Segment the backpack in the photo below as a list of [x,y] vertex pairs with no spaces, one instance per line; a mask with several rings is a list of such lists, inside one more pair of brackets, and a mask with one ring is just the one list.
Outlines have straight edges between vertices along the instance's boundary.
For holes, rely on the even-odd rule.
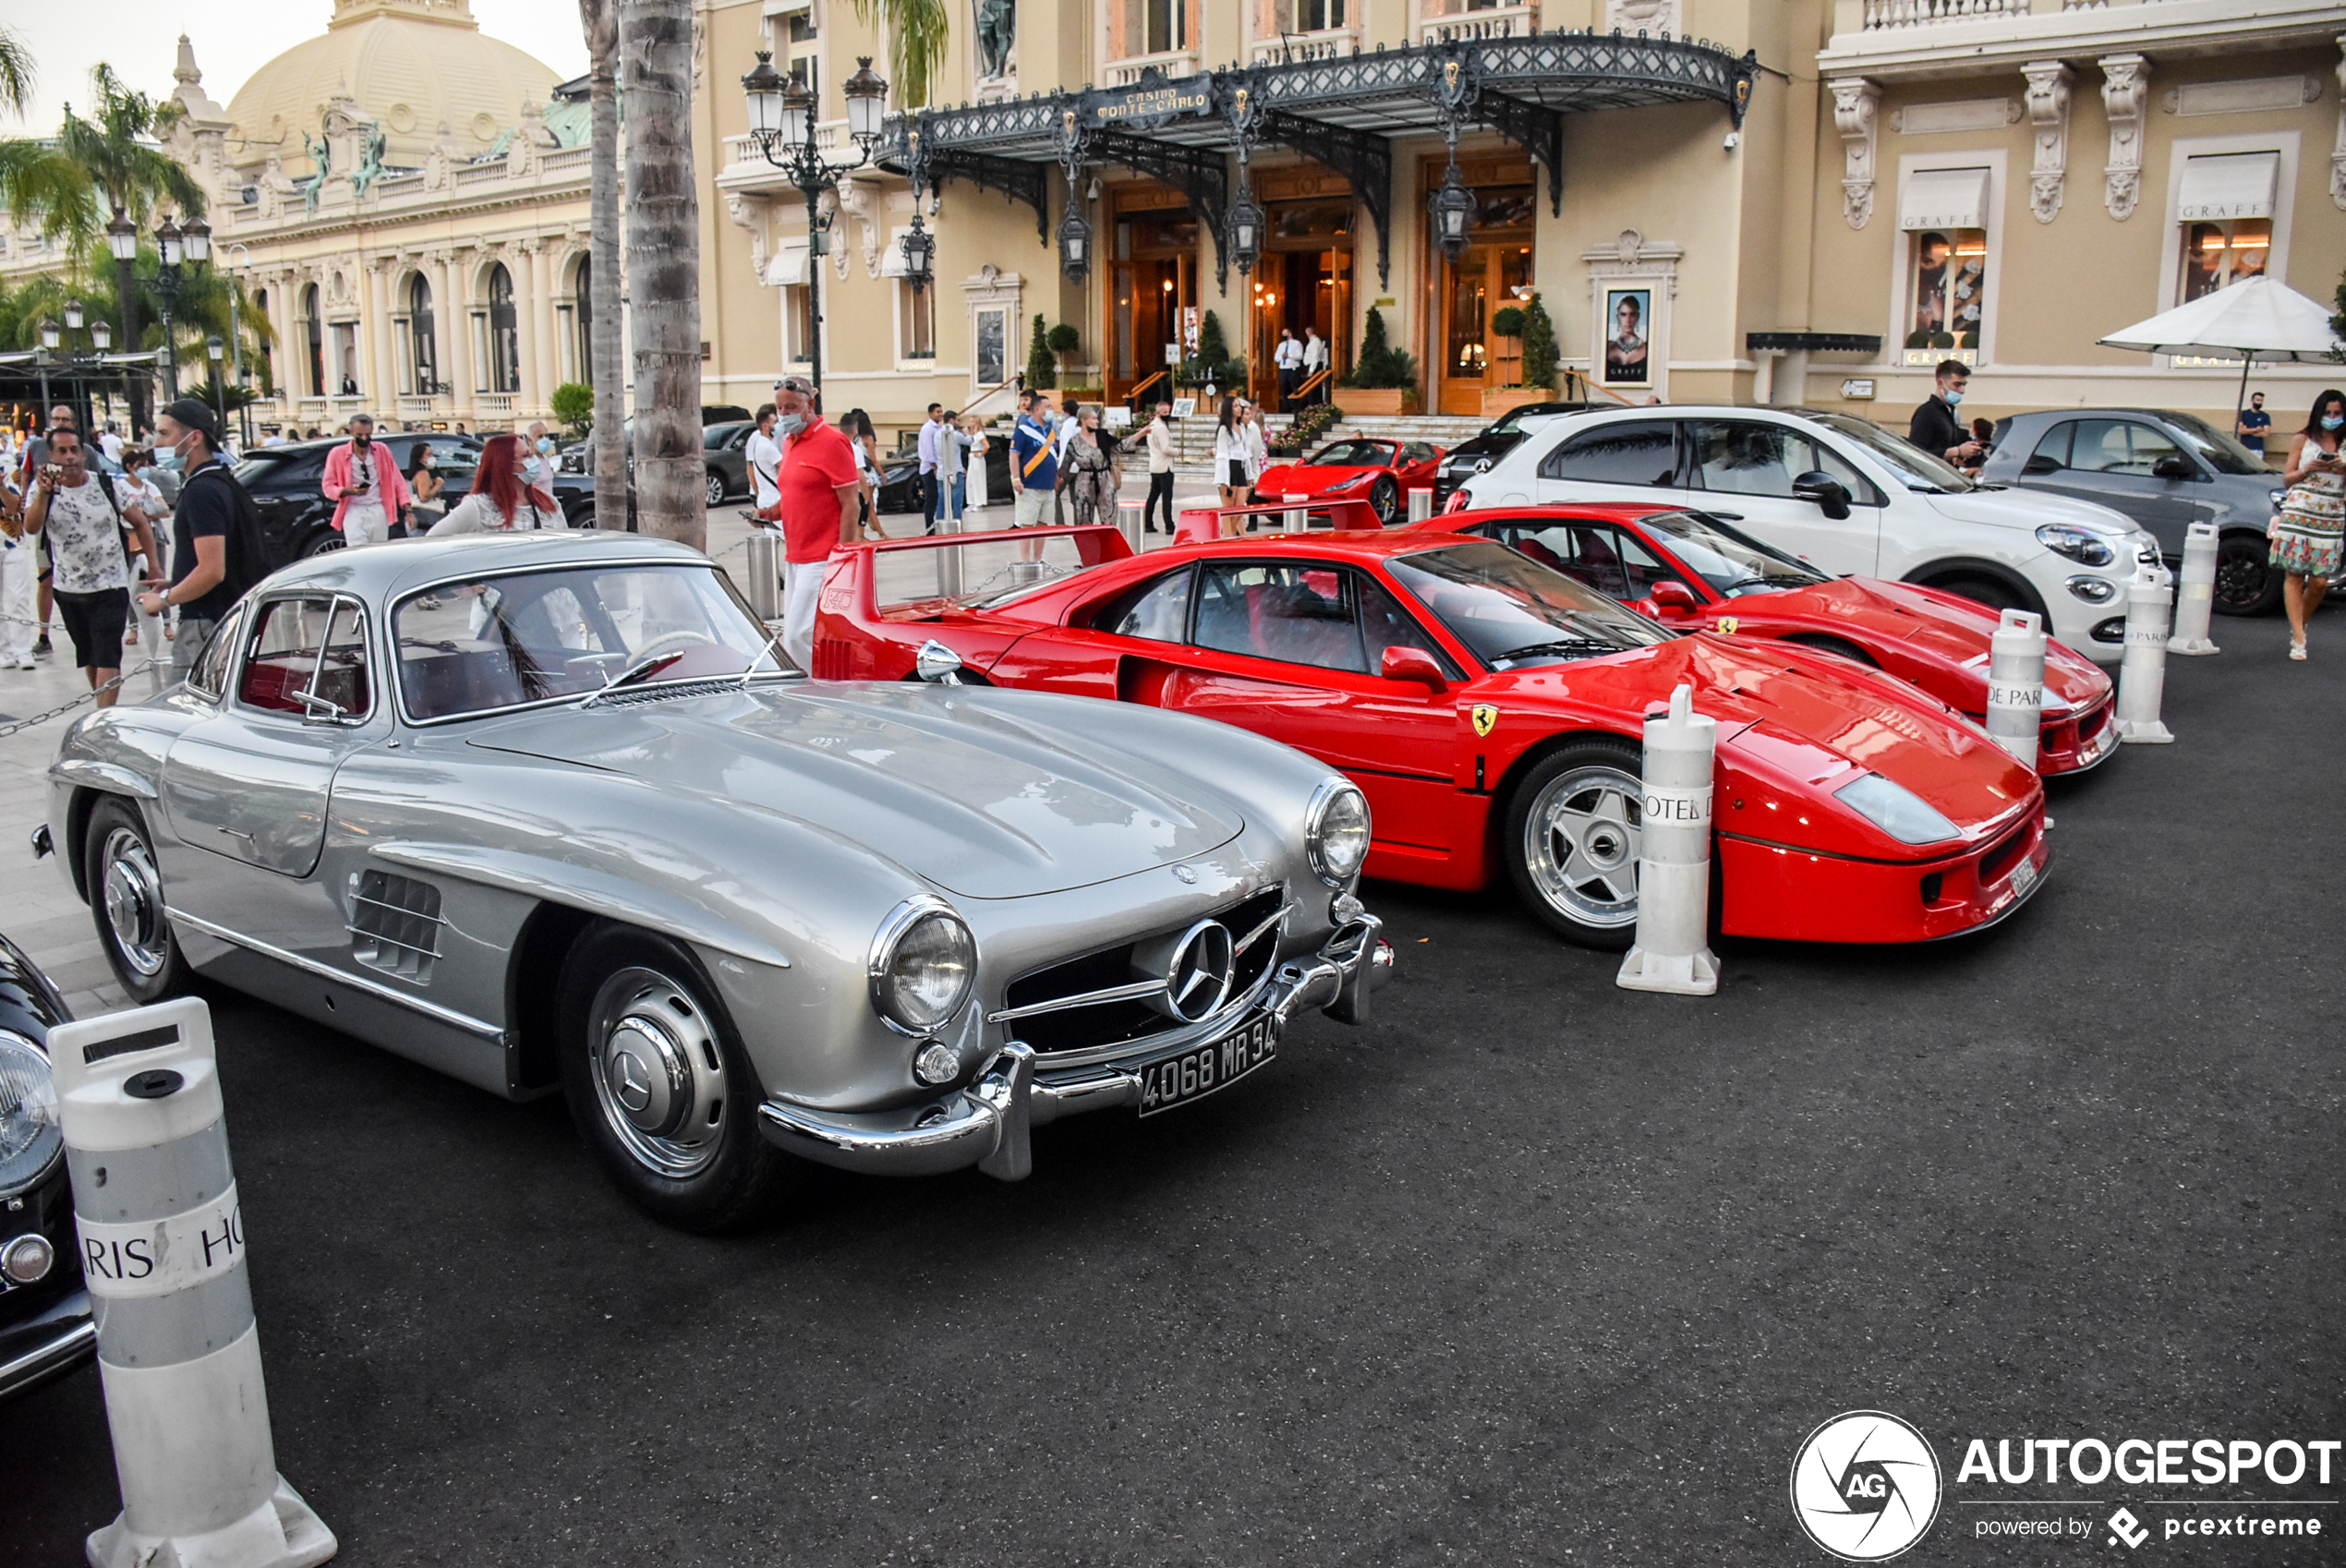
[[217,458],[184,478],[178,506],[184,508],[188,491],[217,475],[213,482],[227,487],[231,521],[224,536],[224,585],[233,598],[240,597],[267,575],[270,570],[257,506],[248,490]]

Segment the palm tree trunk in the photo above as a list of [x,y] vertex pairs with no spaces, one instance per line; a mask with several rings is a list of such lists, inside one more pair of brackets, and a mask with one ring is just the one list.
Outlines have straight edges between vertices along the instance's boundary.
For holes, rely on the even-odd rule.
[[580,0],[582,22],[590,56],[591,152],[591,223],[588,308],[591,319],[590,377],[595,397],[590,451],[595,488],[595,514],[599,526],[616,529],[627,513],[627,481],[625,468],[623,327],[621,299],[620,127],[617,86],[620,0]]
[[638,513],[643,532],[706,549],[707,526],[700,407],[697,194],[691,133],[692,0],[623,0],[622,39],[627,112],[625,116],[627,211],[635,411],[633,439]]

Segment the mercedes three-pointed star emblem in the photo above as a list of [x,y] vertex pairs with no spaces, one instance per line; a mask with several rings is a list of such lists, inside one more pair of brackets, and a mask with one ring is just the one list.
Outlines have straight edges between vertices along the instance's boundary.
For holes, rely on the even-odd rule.
[[1216,921],[1205,920],[1192,926],[1175,946],[1167,966],[1166,999],[1167,1009],[1181,1021],[1195,1023],[1214,1015],[1227,999],[1235,973],[1234,942],[1228,929]]

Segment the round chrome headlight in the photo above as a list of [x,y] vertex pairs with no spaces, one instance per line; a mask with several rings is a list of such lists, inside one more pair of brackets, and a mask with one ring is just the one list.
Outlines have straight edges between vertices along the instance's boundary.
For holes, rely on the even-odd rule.
[[1368,804],[1358,788],[1341,779],[1323,783],[1312,798],[1307,813],[1306,847],[1312,868],[1322,880],[1334,887],[1345,887],[1359,874],[1370,847],[1371,819]]
[[48,1059],[31,1041],[14,1031],[0,1031],[0,1196],[11,1196],[26,1188],[45,1173],[57,1157],[62,1145],[55,1094]]
[[884,1020],[907,1032],[924,1035],[940,1027],[960,1010],[973,986],[977,956],[973,935],[951,907],[934,895],[920,895],[899,905],[883,923],[874,940],[869,965],[872,1004]]

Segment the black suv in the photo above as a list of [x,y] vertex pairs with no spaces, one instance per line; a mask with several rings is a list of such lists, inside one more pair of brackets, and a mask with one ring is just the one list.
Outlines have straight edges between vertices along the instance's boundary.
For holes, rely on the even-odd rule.
[[[347,440],[340,439],[254,449],[236,471],[256,502],[270,569],[342,547],[342,537],[333,526],[335,505],[323,495],[323,473],[329,453]],[[389,447],[403,473],[411,467],[417,444],[433,448],[436,470],[447,487],[443,499],[452,503],[470,490],[482,446],[482,439],[466,433],[416,431],[379,434],[376,439]],[[594,527],[592,482],[575,475],[555,474],[552,491],[572,528]]]

